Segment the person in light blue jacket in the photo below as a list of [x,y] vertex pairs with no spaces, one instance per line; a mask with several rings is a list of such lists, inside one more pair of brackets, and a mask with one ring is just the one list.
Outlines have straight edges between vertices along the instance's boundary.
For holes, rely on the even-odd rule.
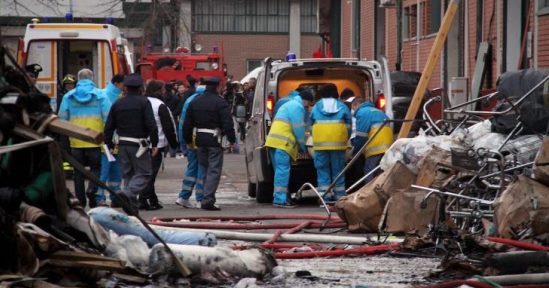
[[[109,162],[104,150],[101,156],[101,161],[100,180],[105,183],[114,191],[120,191],[121,189],[122,174],[116,149],[112,153],[116,161]],[[102,90],[105,95],[110,101],[111,103],[115,103],[123,94],[123,89],[124,75],[120,74],[116,74],[111,80],[106,87]],[[106,196],[103,188],[99,188],[95,197],[98,206],[106,206]],[[111,196],[111,207],[119,207],[119,205]]]
[[[180,148],[182,152],[187,158],[187,168],[182,183],[182,187],[177,200],[176,199],[176,204],[186,208],[194,208],[192,207],[200,208],[203,197],[204,175],[204,170],[203,166],[199,164],[198,160],[196,147],[193,145],[187,146],[184,138],[183,127],[183,123],[186,117],[187,110],[191,102],[197,97],[203,94],[205,90],[205,86],[200,85],[196,87],[195,93],[188,97],[185,101],[182,107],[178,129]],[[195,190],[196,205],[194,206],[190,203],[189,198],[191,197],[193,189]]]
[[273,114],[271,115],[275,116],[282,105],[283,105],[293,99],[294,99],[295,96],[299,96],[300,95],[298,91],[296,90],[292,90],[286,97],[282,98],[281,98],[276,102],[274,107],[273,110]]
[[[102,90],[97,88],[93,80],[94,74],[90,69],[84,68],[78,72],[78,81],[75,88],[66,93],[63,98],[59,110],[58,117],[62,120],[68,121],[76,125],[91,129],[97,132],[103,132],[108,115],[111,108],[111,102],[104,94]],[[92,173],[99,177],[101,166],[101,145],[84,141],[73,137],[69,138],[72,156],[78,161],[89,166]],[[95,195],[98,189],[97,185],[90,183],[88,189],[85,188],[85,184],[84,175],[80,172],[75,170],[74,175],[75,194],[83,208],[86,206],[89,199],[91,209],[96,206]]]
[[[325,193],[330,185],[340,173],[343,169],[345,165],[345,156],[351,131],[351,122],[352,116],[348,107],[338,99],[338,94],[337,87],[333,84],[329,84],[322,87],[319,92],[321,100],[317,102],[313,108],[311,115],[313,147],[314,151],[314,164],[317,172],[318,192]],[[345,177],[341,176],[337,181],[334,188],[335,196],[332,192],[323,196],[325,201],[334,201],[346,195],[345,190]]]
[[295,207],[288,197],[288,190],[291,166],[291,161],[297,159],[298,153],[306,151],[305,141],[306,123],[306,112],[313,102],[313,97],[311,93],[302,93],[302,95],[296,95],[279,109],[275,116],[264,146],[272,148],[270,152],[275,174],[274,179],[274,184],[273,205],[276,207],[287,208],[291,208]]

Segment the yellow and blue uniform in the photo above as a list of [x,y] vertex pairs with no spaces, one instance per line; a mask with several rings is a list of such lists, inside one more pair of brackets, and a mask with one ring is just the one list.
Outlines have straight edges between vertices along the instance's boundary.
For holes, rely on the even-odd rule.
[[[345,154],[349,137],[351,133],[351,126],[352,116],[348,107],[342,102],[334,98],[323,98],[314,105],[311,115],[313,147],[314,151],[314,162],[317,173],[317,190],[324,194],[332,182],[343,169],[345,165]],[[339,178],[334,187],[335,198],[331,195],[325,195],[324,200],[329,201],[336,200],[341,197],[346,195],[345,190],[345,176]]]
[[192,144],[188,147],[184,138],[183,129],[183,125],[189,105],[193,100],[204,92],[205,88],[204,86],[198,86],[195,93],[188,97],[182,107],[180,120],[178,126],[178,134],[180,138],[179,142],[181,150],[187,158],[187,168],[182,183],[182,187],[178,197],[188,200],[192,194],[193,188],[195,189],[195,198],[197,203],[202,201],[203,197],[204,175],[204,167],[199,164],[198,160],[196,147]]
[[[376,108],[373,103],[368,101],[362,104],[355,113],[356,121],[356,137],[352,140],[353,147],[355,152],[359,150],[366,142],[370,138],[374,136],[380,128],[382,129],[374,139],[373,138],[364,151],[365,158],[365,165],[364,169],[366,174],[375,168],[379,163],[382,157],[392,144],[393,140],[393,130],[388,124],[381,128],[383,124],[388,118],[384,112]],[[373,174],[364,181],[368,182],[373,178]]]
[[[58,116],[61,119],[86,128],[94,130],[98,132],[103,132],[111,106],[111,102],[104,94],[102,90],[98,89],[92,81],[88,79],[80,79],[75,88],[65,94],[60,105]],[[92,173],[99,177],[101,168],[101,145],[87,142],[74,138],[69,138],[72,155],[76,160],[89,166]],[[74,177],[75,193],[81,205],[85,208],[88,197],[90,201],[90,207],[94,207],[96,199],[94,199],[99,188],[91,182],[87,190],[85,188],[85,183],[83,174],[75,170]]]
[[[98,89],[92,81],[87,79],[83,79],[78,81],[76,88],[68,92],[63,98],[58,115],[60,119],[68,121],[74,124],[88,128],[99,132],[103,132],[105,123],[111,106],[111,102],[104,94],[102,90]],[[102,145],[87,142],[71,137],[70,142],[71,148],[92,148],[99,147]]]
[[[108,185],[108,187],[117,192],[121,190],[122,174],[119,161],[118,153],[114,150],[113,155],[115,157],[115,161],[109,162],[105,153],[102,153],[101,157],[101,161],[100,180]],[[111,103],[115,103],[122,95],[122,90],[120,89],[111,82],[109,82],[107,86],[102,90],[104,94],[109,100]],[[96,199],[97,203],[105,202],[106,198],[103,188],[99,187],[96,195]]]
[[299,150],[305,151],[305,116],[306,114],[302,98],[297,95],[282,105],[275,115],[272,125],[266,140],[265,147],[275,148],[271,150],[271,155],[275,172],[274,187],[274,196],[273,203],[283,205],[289,202],[287,197],[290,173],[291,159],[296,160]]

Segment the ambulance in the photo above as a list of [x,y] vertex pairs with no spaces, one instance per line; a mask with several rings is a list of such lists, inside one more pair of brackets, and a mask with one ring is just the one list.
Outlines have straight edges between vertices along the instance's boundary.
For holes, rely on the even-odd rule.
[[36,85],[41,91],[50,97],[50,103],[55,112],[58,105],[57,101],[63,95],[58,95],[64,75],[69,74],[77,75],[79,69],[88,68],[94,72],[94,81],[99,88],[104,88],[115,74],[128,74],[133,73],[132,55],[128,49],[127,40],[123,38],[118,27],[108,24],[76,23],[40,23],[34,22],[27,25],[24,38],[20,40],[18,51],[18,62],[22,67],[36,63],[42,66],[43,70],[39,75]]

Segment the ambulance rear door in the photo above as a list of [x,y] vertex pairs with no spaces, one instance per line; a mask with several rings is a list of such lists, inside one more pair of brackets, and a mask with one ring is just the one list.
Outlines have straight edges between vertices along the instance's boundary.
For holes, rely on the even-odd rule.
[[41,40],[37,41],[33,41],[29,44],[27,60],[25,65],[34,64],[40,64],[43,70],[38,75],[36,86],[42,92],[50,97],[50,104],[53,110],[55,111],[57,107],[57,88],[58,78],[57,71],[58,63],[57,42],[54,40]]

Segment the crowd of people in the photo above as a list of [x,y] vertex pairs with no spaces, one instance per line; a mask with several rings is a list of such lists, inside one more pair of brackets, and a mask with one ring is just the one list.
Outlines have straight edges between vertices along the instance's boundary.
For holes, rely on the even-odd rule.
[[325,202],[332,202],[346,195],[345,184],[345,176],[338,178],[333,190],[328,191],[329,187],[344,168],[346,159],[345,154],[350,141],[352,145],[353,154],[363,153],[365,157],[364,172],[371,175],[364,181],[369,181],[376,176],[375,171],[370,173],[379,163],[383,155],[393,142],[393,132],[390,125],[382,125],[388,119],[385,113],[374,106],[370,99],[366,98],[355,97],[352,90],[346,89],[339,95],[337,88],[334,84],[327,84],[322,86],[316,94],[320,100],[316,101],[311,90],[298,88],[276,102],[273,110],[274,118],[264,146],[271,147],[271,157],[275,174],[274,179],[274,187],[273,204],[278,207],[289,208],[296,207],[289,196],[288,190],[292,161],[295,161],[300,153],[307,153],[306,140],[306,127],[309,127],[314,153],[313,161],[317,174],[317,189],[323,196]]
[[[244,127],[241,123],[245,122],[248,116],[250,89],[233,82],[222,89],[219,78],[205,77],[198,80],[188,75],[186,85],[179,81],[168,83],[156,80],[143,81],[139,74],[115,75],[105,89],[99,89],[93,81],[94,75],[90,69],[81,69],[76,76],[68,74],[63,78],[57,110],[59,118],[105,134],[105,143],[100,145],[86,142],[71,137],[64,146],[76,160],[89,167],[90,171],[117,193],[118,197],[111,196],[110,206],[118,207],[117,198],[122,197],[136,209],[155,210],[163,208],[155,190],[155,181],[164,157],[168,155],[175,158],[177,153],[188,158],[188,165],[182,180],[182,186],[176,204],[188,208],[195,207],[207,210],[217,210],[215,194],[220,180],[224,148],[232,152],[237,142],[233,118],[243,139]],[[109,202],[105,191],[90,182],[86,188],[83,173],[74,170],[74,189],[76,197],[84,207],[106,206]],[[191,205],[189,198],[195,192],[196,204]],[[31,73],[35,78],[40,71]]]
[[[86,166],[114,191],[130,203],[135,209],[154,210],[163,208],[155,191],[155,181],[164,157],[179,154],[187,158],[187,165],[176,204],[186,208],[199,208],[207,210],[219,210],[215,196],[221,175],[224,150],[235,151],[238,146],[237,131],[241,142],[245,139],[245,124],[250,115],[255,89],[255,78],[245,83],[229,82],[222,88],[217,77],[205,77],[198,80],[188,75],[186,85],[179,81],[168,83],[156,80],[143,81],[139,74],[115,75],[105,89],[99,89],[93,81],[94,75],[90,69],[81,69],[76,76],[68,74],[63,78],[58,107],[58,118],[105,133],[105,145],[99,145],[71,138],[63,145],[78,161]],[[345,89],[339,94],[336,85],[326,83],[316,93],[317,102],[312,91],[300,88],[279,99],[273,109],[273,121],[265,143],[269,148],[275,174],[273,204],[278,207],[294,207],[288,189],[292,162],[302,153],[307,153],[306,134],[312,137],[313,159],[317,174],[317,188],[327,202],[334,201],[346,195],[344,176],[340,177],[330,193],[324,193],[344,168],[348,144],[352,144],[354,154],[363,153],[365,157],[364,173],[368,174],[376,167],[393,140],[393,132],[389,125],[382,125],[388,119],[384,112],[376,108],[368,98],[356,97],[351,89]],[[92,207],[108,205],[106,193],[91,182],[86,189],[83,173],[74,170],[74,192],[80,203]],[[28,66],[29,78],[36,78],[41,67]],[[117,197],[111,197],[111,206],[118,207]],[[190,201],[193,191],[195,195],[195,204]],[[371,173],[367,182],[377,174]]]

